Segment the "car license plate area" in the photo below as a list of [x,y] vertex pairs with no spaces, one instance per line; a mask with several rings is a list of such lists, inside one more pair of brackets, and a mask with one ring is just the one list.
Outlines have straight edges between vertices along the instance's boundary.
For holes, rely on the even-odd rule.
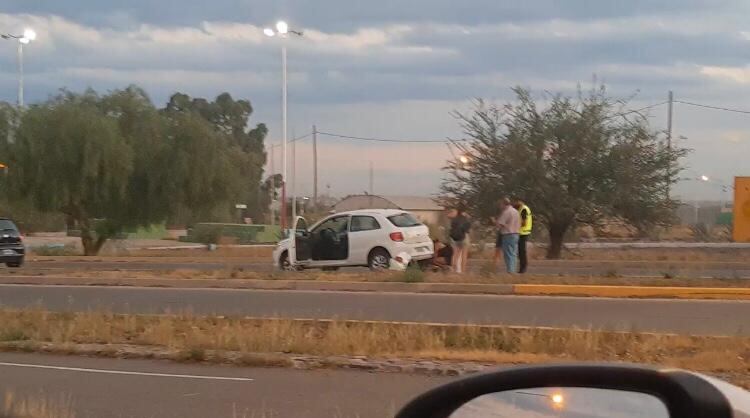
[[7,255],[5,256],[12,255],[16,255],[16,252],[14,250],[8,249],[6,249],[2,251],[2,255]]

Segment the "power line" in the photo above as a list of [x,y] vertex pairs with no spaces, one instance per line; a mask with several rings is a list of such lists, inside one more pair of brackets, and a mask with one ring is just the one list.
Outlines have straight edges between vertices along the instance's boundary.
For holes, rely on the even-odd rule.
[[[287,142],[290,143],[300,141],[312,136],[312,132],[311,132],[302,136],[291,139]],[[270,144],[269,147],[273,148],[278,147],[282,145],[281,143],[276,143],[278,144]]]
[[291,139],[289,142],[295,142],[300,141],[309,137],[312,136],[312,132],[310,132],[302,136]]
[[750,114],[750,111],[730,108],[715,106],[696,103],[678,100],[674,100],[675,103],[685,104],[686,105],[717,110],[725,111],[744,114]]
[[[448,139],[442,140],[427,140],[389,139],[369,137],[362,137],[346,135],[332,133],[320,131],[318,131],[317,134],[346,139],[366,141],[384,142],[397,143],[447,143],[452,141]],[[456,141],[465,141],[463,138]]]
[[646,110],[656,107],[664,105],[668,103],[668,101],[664,101],[659,103],[653,104],[637,109],[622,112],[622,113],[615,114],[607,118],[608,119],[616,117],[625,116],[634,113],[639,113]]

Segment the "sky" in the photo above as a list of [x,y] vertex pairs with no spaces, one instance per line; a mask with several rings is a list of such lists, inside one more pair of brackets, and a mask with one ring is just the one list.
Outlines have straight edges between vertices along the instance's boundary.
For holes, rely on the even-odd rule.
[[[452,112],[469,110],[475,97],[502,104],[512,99],[511,87],[518,85],[531,89],[539,98],[546,92],[570,94],[597,81],[605,83],[613,96],[630,99],[632,109],[663,102],[672,89],[676,100],[750,111],[750,2],[743,0],[537,0],[526,1],[478,0],[459,2],[452,0],[212,0],[125,0],[4,0],[0,6],[0,33],[21,33],[27,26],[35,29],[39,38],[24,49],[26,103],[42,101],[63,87],[77,91],[90,87],[102,92],[135,84],[144,87],[158,106],[176,91],[211,99],[223,91],[251,101],[254,111],[250,123],[266,123],[270,129],[268,144],[278,144],[281,137],[281,43],[288,45],[290,137],[305,136],[315,124],[319,131],[353,136],[405,140],[442,140],[463,137]],[[356,141],[318,135],[319,191],[337,196],[368,191],[371,161],[375,193],[390,195],[429,195],[437,192],[450,151],[444,143],[406,144]],[[735,175],[750,175],[750,114],[725,112],[676,103],[674,110],[674,139],[691,150],[683,180],[674,190],[685,199],[728,199],[721,186]],[[289,180],[298,195],[312,194],[312,145],[308,137],[296,142],[294,171],[290,160]],[[16,45],[0,41],[0,100],[15,102],[17,93]],[[261,31],[282,17],[304,36],[283,39],[265,37]],[[649,111],[653,130],[665,130],[667,110],[663,104]],[[273,149],[275,171],[281,171],[280,146]],[[702,174],[712,179],[708,182],[695,181]]]

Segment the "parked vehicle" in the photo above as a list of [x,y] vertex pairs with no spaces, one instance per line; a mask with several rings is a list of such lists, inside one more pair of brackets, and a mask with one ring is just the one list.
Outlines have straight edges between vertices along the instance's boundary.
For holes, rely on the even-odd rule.
[[21,234],[12,220],[5,218],[0,218],[0,263],[4,263],[9,267],[19,267],[23,264],[25,255],[25,246],[24,246]]
[[433,255],[433,244],[430,238],[428,228],[417,220],[411,213],[400,210],[388,209],[373,209],[343,212],[330,215],[309,228],[304,218],[298,217],[293,226],[293,234],[279,242],[274,252],[274,265],[281,269],[292,270],[311,268],[336,269],[340,267],[366,266],[373,270],[389,269],[391,259],[410,258],[413,263],[429,262]]

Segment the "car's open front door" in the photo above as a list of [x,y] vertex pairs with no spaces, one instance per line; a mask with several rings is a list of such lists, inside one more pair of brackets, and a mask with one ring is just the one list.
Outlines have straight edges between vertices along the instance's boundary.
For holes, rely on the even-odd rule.
[[298,265],[307,263],[311,258],[311,249],[310,234],[307,228],[307,221],[302,217],[297,217],[295,220],[292,231],[294,233],[290,249],[289,259],[292,265]]

